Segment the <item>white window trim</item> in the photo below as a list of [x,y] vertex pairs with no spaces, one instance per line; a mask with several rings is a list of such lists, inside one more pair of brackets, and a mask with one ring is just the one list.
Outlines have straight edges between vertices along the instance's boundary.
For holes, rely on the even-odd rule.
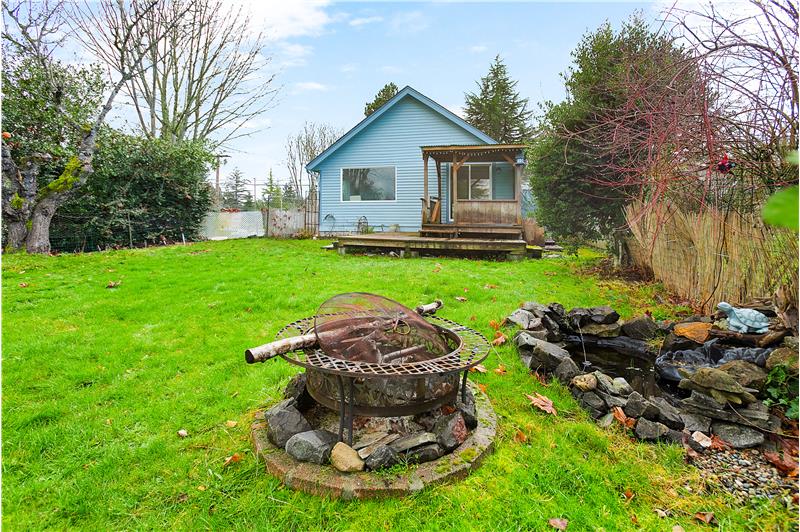
[[[397,170],[397,165],[363,165],[365,166],[349,167],[340,167],[340,188],[338,196],[340,204],[357,204],[368,203],[366,204],[375,203],[382,204],[397,203],[398,194],[397,181],[398,181]],[[372,169],[373,168],[393,168],[394,172],[394,200],[363,200],[355,201],[343,199],[343,173],[345,169],[350,170]]]
[[[469,168],[468,181],[468,198],[464,199],[458,198],[458,172],[456,172],[455,187],[454,193],[456,201],[498,201],[493,199],[492,200],[493,190],[493,163],[478,162],[474,163],[468,163],[462,164],[460,169],[464,167]],[[489,166],[489,178],[488,176],[489,183],[489,198],[485,199],[472,199],[471,194],[472,185],[471,174],[471,168],[474,166]]]

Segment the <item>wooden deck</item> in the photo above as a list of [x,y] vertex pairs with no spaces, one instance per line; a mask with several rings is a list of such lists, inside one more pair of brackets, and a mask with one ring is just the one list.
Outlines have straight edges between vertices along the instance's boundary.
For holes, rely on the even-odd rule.
[[513,239],[461,238],[431,237],[422,236],[418,233],[374,233],[356,235],[340,236],[334,245],[340,254],[346,254],[351,252],[380,251],[386,252],[393,251],[403,257],[415,257],[421,254],[438,255],[481,256],[498,256],[511,260],[521,260],[525,258],[527,253],[527,246],[525,240]]

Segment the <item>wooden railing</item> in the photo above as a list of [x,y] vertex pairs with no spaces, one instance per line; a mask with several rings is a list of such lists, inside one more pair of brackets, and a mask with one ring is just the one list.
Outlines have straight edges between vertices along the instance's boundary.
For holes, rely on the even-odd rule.
[[457,200],[454,204],[454,217],[456,223],[486,223],[509,224],[516,224],[520,223],[519,216],[519,202],[516,200]]

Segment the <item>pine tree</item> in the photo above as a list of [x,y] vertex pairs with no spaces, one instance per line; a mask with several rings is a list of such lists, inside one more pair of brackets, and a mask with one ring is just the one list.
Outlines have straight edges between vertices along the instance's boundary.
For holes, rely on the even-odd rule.
[[283,190],[279,184],[275,181],[272,169],[270,168],[266,186],[262,190],[262,199],[264,202],[269,201],[271,205],[282,205],[283,195]]
[[242,173],[238,168],[234,168],[226,181],[222,196],[223,196],[223,206],[226,208],[232,208],[241,209],[253,203],[253,199],[246,182]]
[[511,80],[506,66],[498,54],[490,68],[488,74],[477,82],[479,89],[478,94],[472,93],[465,94],[465,109],[466,121],[501,143],[517,143],[526,141],[531,136],[532,130],[529,122],[532,112],[527,109],[529,99],[521,97],[515,89],[518,82]]
[[366,104],[364,112],[365,116],[368,116],[396,95],[399,89],[393,82],[390,82],[385,85],[376,95],[374,99]]

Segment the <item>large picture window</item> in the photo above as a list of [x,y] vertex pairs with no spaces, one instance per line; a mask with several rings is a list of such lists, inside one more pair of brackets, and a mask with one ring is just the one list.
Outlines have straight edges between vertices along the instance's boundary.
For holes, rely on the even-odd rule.
[[346,168],[342,170],[342,201],[388,201],[395,200],[395,167],[370,167],[368,168]]
[[457,198],[461,200],[487,200],[492,199],[491,174],[491,164],[465,164],[458,169],[457,178]]

